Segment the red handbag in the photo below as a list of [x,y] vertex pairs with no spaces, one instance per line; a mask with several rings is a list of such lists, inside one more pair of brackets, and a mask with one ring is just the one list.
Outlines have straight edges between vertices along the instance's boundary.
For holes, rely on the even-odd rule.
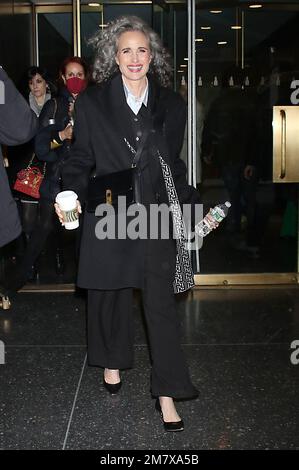
[[33,155],[26,169],[21,170],[17,174],[17,178],[14,185],[13,189],[22,193],[24,193],[34,198],[39,199],[40,197],[39,189],[43,179],[45,175],[46,163],[43,166],[43,172],[37,167],[32,165],[35,155]]

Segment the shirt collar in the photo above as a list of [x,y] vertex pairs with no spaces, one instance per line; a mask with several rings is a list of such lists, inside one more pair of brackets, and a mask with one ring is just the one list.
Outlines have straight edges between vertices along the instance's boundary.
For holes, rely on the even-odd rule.
[[134,114],[137,114],[143,103],[146,107],[147,106],[148,100],[148,92],[149,86],[147,78],[146,77],[147,83],[146,87],[141,97],[140,98],[136,98],[128,88],[123,79],[123,85],[126,98],[128,104],[135,113],[135,109],[136,110],[138,111]]

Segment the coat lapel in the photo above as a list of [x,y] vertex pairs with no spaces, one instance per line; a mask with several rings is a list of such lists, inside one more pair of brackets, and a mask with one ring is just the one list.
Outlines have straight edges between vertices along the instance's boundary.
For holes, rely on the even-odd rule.
[[[153,127],[154,133],[153,131],[152,139],[150,144],[152,152],[156,153],[155,150],[158,147],[165,161],[169,163],[169,158],[166,145],[165,144],[165,126],[167,110],[167,102],[165,90],[158,85],[153,79],[150,79],[150,97],[149,104],[152,116]],[[159,160],[156,158],[157,162]]]
[[112,126],[115,127],[116,133],[119,139],[123,149],[125,149],[131,156],[131,153],[125,143],[124,140],[125,137],[133,146],[135,142],[135,138],[132,125],[132,112],[127,104],[124,90],[121,76],[122,75],[118,74],[112,78],[108,86],[107,95],[106,93],[107,101],[107,109],[106,114],[108,119],[111,119]]

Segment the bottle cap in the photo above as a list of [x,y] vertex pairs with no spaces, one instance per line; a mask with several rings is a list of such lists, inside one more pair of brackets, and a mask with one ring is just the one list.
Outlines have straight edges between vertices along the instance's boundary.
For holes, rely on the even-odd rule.
[[231,208],[231,203],[228,201],[226,201],[225,204],[225,206],[229,208],[230,206]]

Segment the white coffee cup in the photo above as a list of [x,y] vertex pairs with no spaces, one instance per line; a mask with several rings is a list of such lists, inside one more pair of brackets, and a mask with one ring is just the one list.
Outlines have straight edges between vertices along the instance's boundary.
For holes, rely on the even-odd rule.
[[78,196],[74,191],[68,190],[67,191],[63,191],[57,194],[56,198],[56,202],[61,210],[63,215],[64,226],[67,230],[71,230],[75,229],[79,227],[79,215],[77,207],[77,202]]

